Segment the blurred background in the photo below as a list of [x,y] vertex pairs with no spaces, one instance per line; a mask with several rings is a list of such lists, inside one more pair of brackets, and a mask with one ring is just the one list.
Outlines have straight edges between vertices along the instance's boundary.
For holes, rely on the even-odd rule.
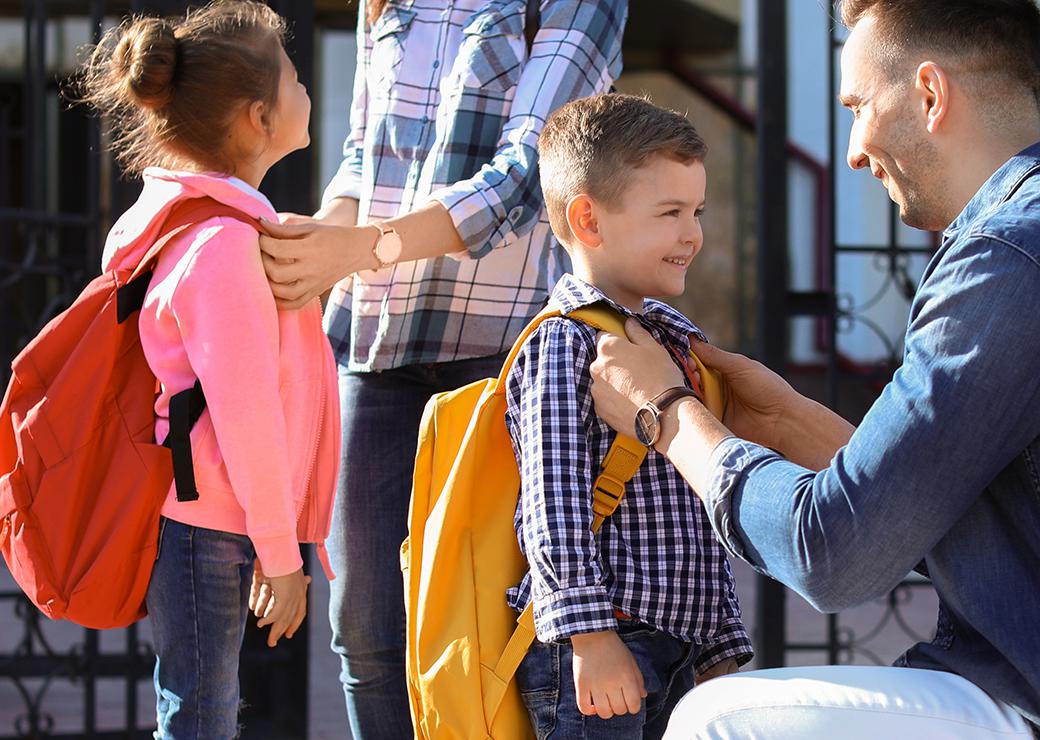
[[[616,86],[688,115],[710,145],[705,246],[690,272],[686,295],[675,301],[718,345],[753,355],[788,377],[796,387],[858,422],[900,361],[909,302],[938,237],[904,228],[879,181],[844,164],[851,116],[836,103],[842,31],[827,0],[632,0],[624,45],[625,71]],[[7,386],[9,360],[97,274],[106,230],[139,193],[140,182],[121,180],[105,148],[99,121],[66,104],[58,93],[86,46],[128,12],[179,13],[190,3],[176,1],[0,0],[0,382]],[[154,716],[148,622],[103,634],[49,621],[26,602],[0,565],[0,738],[82,738],[150,737]],[[889,663],[913,642],[930,637],[937,603],[928,581],[911,577],[882,601],[836,615],[819,615],[794,593],[734,562],[746,620],[754,633],[757,667],[815,663]],[[310,213],[339,163],[348,120],[356,51],[357,4],[346,0],[270,0],[293,26],[290,52],[314,102],[311,149],[294,154],[271,171],[262,188],[279,210]],[[269,651],[255,629],[250,630],[242,662],[244,738],[349,738],[335,658],[328,649],[327,587],[319,577],[312,588],[310,618],[294,640]]]

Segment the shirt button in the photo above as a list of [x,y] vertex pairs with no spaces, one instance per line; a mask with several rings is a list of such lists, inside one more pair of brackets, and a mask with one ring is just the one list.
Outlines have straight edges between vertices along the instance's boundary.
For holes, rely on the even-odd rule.
[[426,115],[424,115],[423,117],[422,115],[421,121],[424,125],[425,124],[429,122],[429,117]]
[[509,220],[514,223],[518,220],[522,214],[522,209],[519,205],[510,211],[508,215]]
[[439,67],[439,60],[434,60],[432,64],[432,66],[435,70],[436,69]]

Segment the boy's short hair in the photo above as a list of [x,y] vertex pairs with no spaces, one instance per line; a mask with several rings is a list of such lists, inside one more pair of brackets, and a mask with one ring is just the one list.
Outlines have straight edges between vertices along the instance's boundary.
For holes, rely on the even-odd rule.
[[692,124],[682,115],[656,106],[644,98],[627,94],[609,93],[582,98],[563,105],[550,116],[538,140],[539,162],[542,189],[551,226],[558,239],[565,242],[571,235],[566,216],[566,205],[575,195],[588,194],[609,208],[618,203],[628,183],[630,171],[644,164],[653,156],[662,156],[684,163],[703,160],[707,152],[706,145]]

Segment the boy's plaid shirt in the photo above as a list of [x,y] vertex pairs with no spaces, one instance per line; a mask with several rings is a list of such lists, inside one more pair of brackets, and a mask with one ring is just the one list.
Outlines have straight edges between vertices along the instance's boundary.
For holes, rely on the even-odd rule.
[[[579,633],[617,629],[616,610],[684,640],[699,642],[698,673],[731,656],[743,664],[752,658],[751,642],[745,630],[725,551],[716,539],[702,503],[668,459],[651,449],[644,463],[628,485],[622,503],[594,538],[592,534],[592,484],[616,435],[593,411],[589,366],[596,355],[596,331],[577,320],[558,318],[545,321],[521,351],[508,379],[506,420],[521,472],[521,493],[516,518],[518,538],[532,571],[507,595],[510,605],[521,611],[534,593],[536,633],[542,642],[557,640]],[[687,354],[690,334],[704,335],[679,312],[659,301],[647,300],[639,321],[658,340]],[[604,300],[627,317],[635,314],[607,299],[599,290],[568,273],[556,285],[550,301],[566,313]]]
[[541,0],[540,28],[528,55],[524,32],[526,0],[391,0],[379,20],[366,31],[364,1],[359,9],[358,54],[350,128],[340,169],[325,191],[323,202],[342,195],[359,199],[359,223],[388,219],[435,200],[445,205],[468,250],[456,255],[398,264],[384,270],[364,272],[334,288],[326,315],[326,329],[340,362],[360,371],[492,355],[507,349],[529,319],[544,305],[550,287],[570,262],[551,236],[540,191],[535,143],[548,115],[565,102],[608,89],[621,70],[621,37],[628,10],[626,0]]

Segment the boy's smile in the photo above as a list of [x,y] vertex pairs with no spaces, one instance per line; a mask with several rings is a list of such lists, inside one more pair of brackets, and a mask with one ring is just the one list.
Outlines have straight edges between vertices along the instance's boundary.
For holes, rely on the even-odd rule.
[[587,252],[588,279],[619,304],[641,312],[644,298],[654,296],[676,296],[684,293],[687,268],[704,243],[700,217],[704,207],[706,180],[705,166],[699,161],[684,163],[661,156],[654,156],[642,166],[630,171],[626,188],[617,203],[610,208],[598,203],[594,206],[600,244]]

